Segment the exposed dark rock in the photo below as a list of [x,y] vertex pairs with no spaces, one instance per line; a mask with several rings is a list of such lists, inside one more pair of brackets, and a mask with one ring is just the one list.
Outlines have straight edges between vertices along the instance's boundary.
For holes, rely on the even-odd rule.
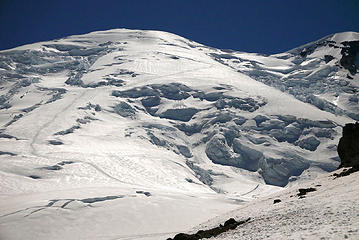
[[33,105],[33,106],[22,109],[22,112],[27,113],[28,113],[34,110],[40,106],[40,104],[37,104]]
[[49,140],[49,142],[48,140],[49,144],[56,145],[63,145],[63,142],[62,141],[54,140]]
[[296,195],[299,197],[301,197],[305,195],[309,192],[313,192],[316,191],[316,188],[309,187],[311,188],[302,188],[298,189],[299,193]]
[[219,86],[217,87],[213,87],[213,89],[218,90],[223,90],[227,89],[227,88]]
[[138,194],[143,194],[148,197],[152,196],[151,195],[151,193],[146,191],[145,191],[140,190],[135,192]]
[[125,196],[119,195],[121,196],[111,196],[101,197],[89,198],[81,199],[77,200],[80,201],[84,203],[89,203],[89,204],[103,201],[119,199],[119,198],[123,198]]
[[342,43],[344,46],[341,51],[342,57],[340,60],[340,64],[346,69],[353,75],[357,73],[357,71],[359,68],[359,62],[358,58],[359,54],[359,41],[351,41],[349,42],[344,42]]
[[57,164],[57,165],[62,166],[70,164],[73,164],[75,162],[73,161],[68,160],[66,161],[62,161],[58,163]]
[[346,169],[343,169],[343,171],[339,173],[335,173],[332,175],[336,177],[334,178],[337,178],[347,176],[355,172],[358,172],[359,171],[359,167],[357,166],[349,168]]
[[169,109],[162,113],[160,115],[161,118],[165,118],[173,120],[177,120],[187,122],[192,119],[193,115],[195,115],[200,110],[193,108],[183,108],[179,109]]
[[27,177],[34,179],[41,179],[41,177],[36,175],[30,175]]
[[186,181],[190,183],[194,183],[194,181],[193,180],[189,178],[185,178]]
[[101,111],[102,109],[100,105],[98,104],[96,104],[95,107],[94,111],[95,110],[97,112]]
[[85,118],[83,119],[76,119],[76,122],[80,124],[87,124],[91,122],[91,119]]
[[114,74],[115,76],[126,75],[130,75],[131,77],[135,77],[140,74],[138,74],[132,71],[130,71],[126,69],[120,69],[118,73]]
[[61,131],[55,133],[54,135],[66,135],[74,132],[74,130],[78,129],[81,127],[77,125],[75,126],[74,126],[68,129]]
[[300,51],[300,56],[304,58],[308,56],[306,55],[309,55],[314,52],[314,51],[316,48],[315,44],[314,46],[311,46],[307,48],[302,49],[301,53]]
[[17,156],[17,154],[5,151],[0,151],[0,155],[6,155],[13,156]]
[[231,218],[230,217],[223,225],[221,224],[217,227],[211,229],[205,230],[199,230],[197,233],[193,234],[178,233],[173,239],[171,238],[166,239],[168,240],[199,240],[205,238],[210,238],[215,237],[227,231],[236,229],[239,225],[242,225],[248,222],[251,218],[241,221],[236,221],[235,219]]
[[14,139],[18,140],[19,139],[13,136],[8,134],[0,133],[0,138]]
[[54,166],[50,166],[42,167],[42,169],[49,170],[58,171],[56,170],[60,170],[63,168],[59,165],[52,165]]
[[330,55],[325,55],[324,58],[325,62],[327,63],[334,59],[334,57]]
[[344,167],[354,167],[359,168],[359,124],[357,121],[355,124],[353,123],[346,124],[343,128],[343,131],[341,139],[339,140],[338,149],[337,147],[338,154],[341,160],[341,164],[340,164],[339,168]]

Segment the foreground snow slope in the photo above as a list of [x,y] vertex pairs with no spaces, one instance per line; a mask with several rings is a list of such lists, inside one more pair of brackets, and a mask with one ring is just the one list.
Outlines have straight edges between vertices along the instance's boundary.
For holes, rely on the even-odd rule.
[[[303,184],[288,188],[278,193],[251,202],[235,210],[205,223],[198,227],[202,229],[216,226],[221,223],[232,217],[238,220],[246,219],[251,216],[251,220],[247,223],[211,239],[231,240],[234,239],[354,239],[359,239],[359,173],[357,172],[351,175],[335,179],[331,174],[323,174],[314,180]],[[307,193],[303,199],[297,196],[299,188],[315,188],[316,191]],[[273,204],[275,199],[281,199],[280,203]]]
[[[154,31],[115,29],[27,45],[0,52],[0,194],[0,236],[5,239],[21,239],[25,232],[28,239],[60,239],[64,237],[76,239],[154,239],[187,229],[249,200],[281,190],[283,186],[295,184],[310,178],[305,172],[312,171],[318,173],[334,170],[339,164],[336,147],[343,124],[353,119],[358,111],[352,103],[341,111],[332,111],[325,102],[321,105],[302,99],[288,91],[262,81],[251,73],[259,71],[275,75],[273,82],[280,80],[286,85],[290,76],[303,65],[306,81],[324,82],[325,74],[316,74],[318,66],[329,71],[333,79],[344,74],[352,77],[345,94],[354,104],[357,96],[356,76],[352,68],[326,66],[321,56],[330,48],[310,48],[310,58],[297,49],[281,55],[265,56],[214,49],[169,33]],[[344,38],[354,44],[358,36],[353,33],[331,36],[338,46],[347,49],[341,42]],[[305,94],[305,87],[294,83],[294,93],[300,88]],[[342,53],[337,52],[335,65]],[[338,90],[339,98],[344,94]],[[308,93],[313,89],[307,86]]]

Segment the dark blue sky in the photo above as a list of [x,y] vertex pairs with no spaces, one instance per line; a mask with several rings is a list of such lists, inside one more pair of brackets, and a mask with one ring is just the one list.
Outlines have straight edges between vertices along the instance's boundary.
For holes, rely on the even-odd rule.
[[29,43],[59,38],[75,34],[80,34],[98,30],[103,30],[115,28],[148,29],[168,31],[207,45],[219,48],[232,49],[250,52],[271,53],[282,52],[333,33],[347,31],[359,31],[359,0],[245,0],[213,0],[110,0],[70,0],[38,0],[34,1],[24,0],[0,0],[0,49],[6,49]]

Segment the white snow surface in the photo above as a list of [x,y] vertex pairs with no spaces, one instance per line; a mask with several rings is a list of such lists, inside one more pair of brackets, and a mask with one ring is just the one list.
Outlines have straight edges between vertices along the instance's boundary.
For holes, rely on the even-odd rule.
[[342,33],[338,33],[334,34],[331,38],[331,40],[340,43],[346,41],[358,41],[359,39],[359,33],[355,32],[344,32]]
[[[346,85],[340,83],[347,73],[345,69],[336,69],[334,61],[324,65],[322,57],[331,51],[337,63],[341,51],[322,46],[310,53],[306,60],[298,62],[298,56],[291,52],[271,56],[213,49],[173,34],[164,32],[121,29],[114,29],[32,44],[0,52],[0,239],[93,239],[165,239],[251,201],[273,193],[284,194],[283,189],[310,181],[318,174],[336,169],[339,164],[336,149],[343,125],[353,119],[349,113],[358,114],[359,108],[347,102],[358,99],[355,91],[343,90],[337,86],[356,88],[357,74]],[[338,85],[322,94],[316,92],[322,85],[312,88],[308,82],[327,83],[328,74]],[[333,41],[356,40],[357,33],[339,34]],[[317,174],[308,174],[312,168]],[[327,100],[339,108],[327,104]]]
[[[226,232],[210,239],[230,240],[239,239],[329,239],[359,239],[359,207],[358,203],[359,199],[359,173],[357,172],[348,176],[336,178],[331,174],[320,174],[314,181],[288,188],[282,191],[251,202],[247,204],[200,225],[196,229],[205,229],[217,226],[225,221],[229,218],[234,218],[239,221],[251,218],[249,222],[239,226],[235,229]],[[299,188],[313,188],[317,191],[307,193],[303,199],[297,196]],[[281,202],[274,204],[274,200],[281,200]],[[339,170],[336,173],[343,171]]]

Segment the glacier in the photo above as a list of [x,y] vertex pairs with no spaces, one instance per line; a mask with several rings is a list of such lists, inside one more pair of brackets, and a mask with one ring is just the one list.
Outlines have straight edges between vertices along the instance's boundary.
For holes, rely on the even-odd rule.
[[114,29],[26,45],[0,52],[0,189],[0,237],[4,239],[22,239],[25,233],[28,239],[153,239],[166,238],[254,199],[281,191],[286,188],[308,181],[308,172],[315,172],[314,176],[337,169],[340,163],[336,149],[344,123],[359,120],[358,98],[359,34],[352,32],[334,34],[284,53],[268,55],[212,48],[170,33],[145,30]]

